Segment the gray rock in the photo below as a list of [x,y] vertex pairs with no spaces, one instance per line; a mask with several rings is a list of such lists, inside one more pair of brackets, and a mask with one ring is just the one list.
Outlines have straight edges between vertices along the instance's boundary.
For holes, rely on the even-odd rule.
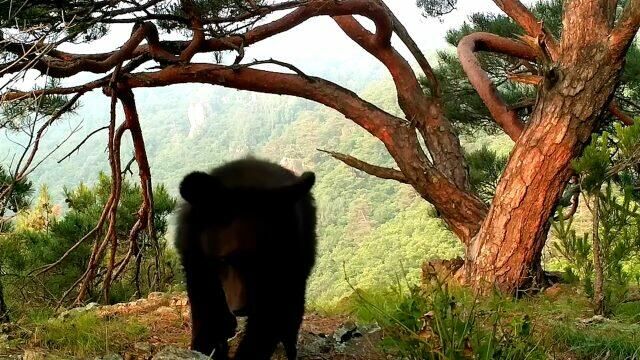
[[161,299],[167,297],[167,296],[165,293],[161,292],[152,292],[148,294],[147,298],[150,300]]
[[344,343],[350,340],[355,337],[361,337],[362,335],[358,329],[357,325],[351,321],[347,321],[334,332],[333,337],[336,342],[340,344]]
[[141,352],[147,354],[152,352],[152,347],[150,343],[144,342],[139,342],[134,344],[134,349],[139,352]]
[[310,354],[325,354],[330,352],[333,348],[333,343],[330,337],[323,336],[314,336],[314,339],[307,344],[306,344],[304,348],[304,352]]
[[608,321],[610,320],[601,315],[594,315],[593,317],[585,319],[580,319],[580,324],[585,325],[589,325],[601,323]]
[[81,308],[83,311],[90,311],[98,308],[99,306],[99,304],[95,302],[92,302]]
[[95,360],[124,360],[122,356],[118,354],[108,354],[106,355],[101,357],[97,357],[93,359]]
[[358,327],[359,332],[363,333],[364,334],[372,334],[378,332],[382,330],[378,323],[374,322],[375,323],[367,324],[359,324]]
[[[70,310],[66,310],[62,312],[57,316],[58,321],[59,320],[64,320],[72,316],[70,315],[72,314]],[[54,321],[54,318],[51,318],[47,321],[52,322]]]
[[[100,306],[97,302],[92,302],[84,306],[75,308],[68,310],[66,310],[60,313],[57,318],[59,320],[64,320],[76,315],[98,309]],[[52,320],[54,319],[50,319],[50,321]]]
[[23,360],[41,360],[45,359],[45,353],[37,351],[31,350],[25,350],[22,356]]
[[210,359],[210,358],[200,353],[193,351],[172,347],[166,347],[155,355],[151,360],[206,360]]

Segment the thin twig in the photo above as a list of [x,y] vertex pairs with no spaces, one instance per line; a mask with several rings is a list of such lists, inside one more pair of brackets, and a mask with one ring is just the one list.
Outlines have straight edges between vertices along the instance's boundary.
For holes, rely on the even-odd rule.
[[105,126],[97,129],[93,131],[85,137],[82,141],[63,157],[57,161],[58,165],[60,163],[71,156],[74,152],[79,151],[80,148],[94,135],[101,131],[105,130],[109,128],[109,126]]
[[265,64],[274,64],[288,69],[301,76],[310,82],[315,82],[314,78],[306,74],[301,70],[295,66],[291,64],[281,61],[273,59],[269,59],[267,60],[254,60],[252,63],[236,64],[228,67],[234,70],[239,70],[243,68],[248,68],[256,65]]

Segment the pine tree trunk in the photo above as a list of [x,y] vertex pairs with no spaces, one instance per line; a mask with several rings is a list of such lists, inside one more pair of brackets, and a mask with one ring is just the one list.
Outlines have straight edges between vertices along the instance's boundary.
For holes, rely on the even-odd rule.
[[5,300],[4,295],[4,289],[2,283],[0,279],[0,323],[6,323],[10,321],[8,310]]
[[622,66],[622,60],[610,53],[607,42],[584,41],[587,45],[581,45],[580,37],[586,36],[580,33],[573,36],[574,42],[563,42],[563,54],[553,75],[546,78],[529,124],[517,142],[498,186],[489,213],[480,230],[467,249],[466,278],[478,289],[485,290],[496,287],[505,292],[513,293],[530,287],[541,275],[539,263],[550,225],[550,220],[559,198],[571,174],[571,160],[578,156],[588,141],[615,89]]
[[604,278],[601,253],[599,234],[600,204],[600,200],[597,194],[594,196],[593,213],[593,260],[595,276],[594,289],[594,313],[597,315],[603,315],[605,310],[604,297]]

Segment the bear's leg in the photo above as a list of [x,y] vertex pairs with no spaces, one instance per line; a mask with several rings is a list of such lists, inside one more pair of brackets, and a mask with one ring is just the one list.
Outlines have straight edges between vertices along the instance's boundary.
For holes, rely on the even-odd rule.
[[278,327],[278,316],[274,316],[274,311],[267,314],[251,314],[248,318],[245,333],[239,345],[236,353],[235,360],[269,360],[274,352],[281,337]]
[[204,258],[194,257],[186,258],[183,264],[186,275],[188,295],[191,309],[192,331],[192,339],[191,348],[208,356],[212,355],[215,360],[228,360],[228,350],[227,339],[234,336],[237,324],[235,316],[231,313],[227,305],[224,291],[214,266]]
[[284,317],[282,320],[282,340],[288,360],[297,360],[297,343],[299,331],[303,320],[305,305],[305,288],[304,284],[299,292],[290,294],[292,295],[288,302],[290,304],[285,308],[283,313]]

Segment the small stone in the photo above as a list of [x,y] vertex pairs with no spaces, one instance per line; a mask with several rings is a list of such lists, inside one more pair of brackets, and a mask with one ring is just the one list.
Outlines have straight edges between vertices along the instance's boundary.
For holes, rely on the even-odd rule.
[[45,353],[33,350],[25,350],[22,356],[23,360],[44,360],[45,358]]
[[146,342],[139,342],[134,344],[134,349],[139,352],[143,353],[148,354],[152,352],[152,349],[151,344],[150,344]]
[[160,315],[167,314],[175,314],[175,310],[173,308],[165,306],[163,306],[158,308],[153,312]]
[[608,319],[601,315],[594,315],[593,317],[585,319],[580,319],[580,323],[584,325],[588,325],[601,323],[607,321]]
[[153,292],[149,294],[147,298],[150,300],[160,299],[164,297],[165,295],[165,293],[161,292]]
[[85,311],[89,311],[95,309],[99,307],[99,304],[95,302],[92,302],[88,304],[82,309]]
[[333,337],[336,342],[340,343],[344,343],[355,337],[362,336],[357,327],[355,323],[351,321],[347,321],[335,331]]
[[561,284],[555,284],[548,288],[544,291],[545,295],[553,299],[554,298],[556,298],[562,291],[562,287],[559,285]]
[[162,350],[155,355],[151,360],[205,360],[210,358],[200,353],[188,350],[171,347],[167,347]]
[[106,355],[101,357],[97,357],[93,359],[95,360],[124,360],[122,356],[118,354],[108,354]]

